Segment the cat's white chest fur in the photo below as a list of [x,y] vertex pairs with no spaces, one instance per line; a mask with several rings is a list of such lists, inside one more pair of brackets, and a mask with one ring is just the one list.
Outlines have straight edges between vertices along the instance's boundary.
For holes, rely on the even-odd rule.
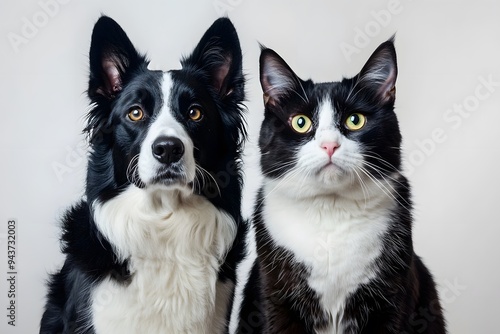
[[310,270],[309,285],[318,293],[322,307],[331,314],[333,321],[333,328],[329,328],[323,333],[342,333],[343,329],[339,327],[347,297],[357,289],[360,284],[366,283],[375,276],[374,260],[382,253],[382,236],[387,229],[390,201],[384,193],[367,201],[354,201],[332,196],[322,196],[298,199],[291,194],[284,193],[286,186],[276,191],[276,185],[271,182],[264,187],[265,204],[264,211],[264,221],[271,236],[277,244],[293,252],[297,260],[305,264]]
[[153,198],[141,189],[132,187],[115,198],[102,204],[96,203],[94,207],[94,216],[98,227],[111,242],[120,259],[128,259],[132,278],[128,284],[120,284],[109,278],[100,283],[91,295],[91,315],[96,333],[114,334],[141,333],[219,333],[224,325],[226,308],[233,287],[217,281],[219,268],[223,258],[235,236],[235,225],[230,216],[216,208],[204,198],[193,195],[175,204],[175,208],[169,208],[169,196]]

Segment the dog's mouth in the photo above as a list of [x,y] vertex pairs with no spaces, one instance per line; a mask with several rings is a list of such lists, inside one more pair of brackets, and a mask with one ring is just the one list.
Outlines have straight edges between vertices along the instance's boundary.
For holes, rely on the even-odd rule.
[[154,185],[175,186],[185,186],[189,184],[186,174],[180,171],[175,168],[167,168],[156,174],[148,184]]
[[140,177],[139,173],[137,168],[131,169],[131,173],[128,174],[129,181],[137,187],[143,189],[152,186],[177,187],[191,187],[192,183],[188,179],[187,174],[181,170],[183,169],[176,166],[165,166],[156,172],[154,176],[149,180],[145,180]]

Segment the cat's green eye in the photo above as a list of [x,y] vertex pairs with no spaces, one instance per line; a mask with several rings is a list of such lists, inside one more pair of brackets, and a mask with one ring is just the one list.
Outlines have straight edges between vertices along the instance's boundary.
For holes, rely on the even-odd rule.
[[345,123],[346,128],[352,131],[356,131],[361,129],[362,128],[366,125],[366,118],[363,114],[357,113],[352,113],[347,119]]
[[302,134],[306,133],[311,129],[312,125],[312,122],[309,117],[306,116],[301,114],[299,114],[291,117],[289,121],[290,125],[295,132]]

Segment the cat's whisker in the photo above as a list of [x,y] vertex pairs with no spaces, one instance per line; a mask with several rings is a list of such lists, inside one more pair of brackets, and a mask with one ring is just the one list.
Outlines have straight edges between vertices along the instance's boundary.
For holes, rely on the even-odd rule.
[[292,170],[285,174],[283,178],[281,179],[269,193],[270,194],[276,190],[284,183],[299,173],[299,170],[297,169],[292,169]]
[[384,159],[379,155],[375,153],[372,154],[368,153],[364,153],[363,156],[366,157],[374,159],[380,162],[389,168],[394,171],[398,171],[398,167],[397,169],[395,166]]
[[272,190],[268,192],[266,196],[265,195],[264,200],[276,190],[286,181],[287,181],[295,176],[300,173],[302,169],[300,168],[294,168],[284,176]]
[[376,166],[375,164],[370,162],[365,159],[365,162],[370,164],[383,171],[389,173],[393,173],[400,174],[400,169],[395,167],[395,166],[379,156],[366,153],[364,154],[363,154],[365,158],[369,158],[374,159],[384,165],[384,167],[380,166]]
[[[377,172],[381,177],[385,179],[389,179],[404,188],[409,189],[408,185],[400,180],[397,176],[401,176],[400,171],[391,164],[387,162],[383,159],[376,156],[372,156],[365,153],[365,157],[369,156],[383,163],[392,168],[389,170],[385,169],[370,162],[365,160],[361,160],[362,164]],[[388,183],[391,187],[392,187],[392,183]]]
[[304,94],[304,95],[295,90],[285,86],[272,86],[263,93],[268,94],[274,90],[285,89],[288,91],[295,93],[298,96],[306,103],[309,103],[309,100],[306,94],[301,82],[297,80],[296,82],[298,83],[302,90]]
[[365,200],[365,208],[367,207],[368,197],[368,191],[367,187],[365,183],[359,174],[356,168],[353,168],[353,172],[354,172],[356,176],[359,181],[360,186],[362,190],[363,195]]
[[[385,194],[389,197],[393,199],[405,209],[409,211],[411,210],[410,205],[407,201],[403,199],[404,198],[389,184],[391,183],[384,178],[382,179],[388,184],[391,189],[387,188],[387,186],[380,180],[379,180],[364,167],[363,166],[359,166],[359,168],[368,178],[372,180],[377,187]],[[405,203],[402,203],[400,200],[401,197]],[[397,197],[393,194],[396,193]]]
[[303,100],[307,103],[309,103],[309,100],[304,88],[301,81],[297,79],[296,81],[297,81],[304,95],[305,100],[304,98]]
[[305,103],[308,103],[308,99],[306,95],[302,96],[300,93],[295,90],[290,90],[299,96]]
[[371,81],[378,81],[376,80],[382,81],[386,78],[382,69],[381,69],[377,71],[367,72],[363,74],[359,74],[354,78],[356,78],[356,82],[355,83],[351,88],[345,101],[349,101],[350,99],[354,100],[359,93],[366,87],[369,85],[365,85],[365,87],[361,87],[361,89],[357,90],[355,94],[351,97],[352,92],[356,89],[359,84],[364,83]]
[[[374,163],[370,162],[365,159],[360,158],[356,156],[348,156],[355,161],[355,164],[360,165],[365,165],[371,169],[377,172],[382,178],[389,179],[404,188],[409,190],[409,186],[396,177],[400,174],[399,170],[396,167],[380,157],[375,153],[373,154],[363,153],[364,158],[369,157],[375,159],[380,162],[384,165],[388,167],[388,168],[381,167],[374,164]],[[388,183],[394,191],[396,191],[393,187],[391,183]],[[395,174],[397,176],[391,176]]]
[[365,168],[361,166],[358,166],[359,170],[365,174],[384,194],[393,199],[399,202],[394,194],[379,180],[374,176]]
[[350,101],[355,99],[358,93],[359,93],[364,89],[362,88],[360,89],[356,91],[356,92],[352,97],[351,95],[357,88],[357,87],[361,81],[362,82],[363,77],[359,75],[357,76],[356,77],[356,81],[354,85],[351,88],[346,99],[346,101]]
[[394,182],[406,189],[410,189],[407,185],[397,178],[390,175],[392,174],[400,175],[401,174],[397,171],[392,171],[391,174],[387,173],[390,172],[380,168],[372,163],[365,161],[363,161],[364,164],[371,169],[375,171],[383,178],[389,179]]
[[296,161],[292,161],[287,163],[281,164],[282,163],[271,164],[268,169],[265,170],[266,173],[270,173],[270,174],[281,170],[291,166],[294,166],[296,163]]
[[306,182],[309,180],[311,180],[311,177],[313,173],[313,170],[303,167],[306,172],[304,175],[304,176],[301,183],[303,187],[307,185]]

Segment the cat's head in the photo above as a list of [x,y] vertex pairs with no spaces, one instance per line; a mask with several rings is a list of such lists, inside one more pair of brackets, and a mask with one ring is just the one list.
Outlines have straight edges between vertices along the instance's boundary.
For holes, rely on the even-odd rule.
[[361,189],[367,185],[390,179],[400,171],[400,149],[401,139],[397,119],[394,111],[397,64],[393,38],[377,47],[358,75],[338,82],[317,83],[300,79],[280,56],[271,49],[263,49],[260,58],[260,79],[264,95],[265,117],[261,129],[259,143],[261,151],[261,167],[266,178],[280,182],[280,186],[298,194],[310,195],[347,192]]

